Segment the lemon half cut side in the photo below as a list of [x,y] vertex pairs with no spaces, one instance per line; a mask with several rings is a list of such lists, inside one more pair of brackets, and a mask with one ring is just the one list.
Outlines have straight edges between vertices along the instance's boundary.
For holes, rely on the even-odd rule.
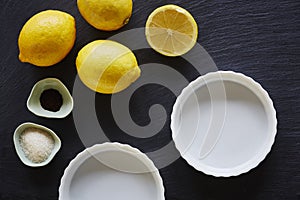
[[167,5],[160,7],[153,11],[148,18],[146,24],[146,31],[145,29],[146,38],[150,46],[156,51],[164,55],[169,56],[180,56],[186,53],[193,48],[197,40],[198,34],[198,27],[196,22],[192,15],[186,10],[176,5]]

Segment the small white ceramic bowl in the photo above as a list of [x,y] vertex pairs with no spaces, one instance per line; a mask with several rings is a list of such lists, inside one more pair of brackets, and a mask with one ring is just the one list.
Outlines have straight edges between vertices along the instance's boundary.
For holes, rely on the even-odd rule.
[[[26,122],[17,127],[15,131],[13,136],[13,140],[16,152],[22,162],[26,165],[32,167],[39,167],[47,165],[54,157],[59,150],[61,146],[61,142],[58,136],[50,129],[44,126],[29,122]],[[50,135],[51,135],[54,140],[54,147],[51,153],[48,158],[44,161],[40,163],[35,163],[28,159],[23,151],[21,146],[20,145],[20,134],[22,134],[26,128],[35,128],[40,129],[46,132]]]
[[[63,118],[65,117],[72,111],[73,107],[73,99],[71,95],[65,85],[59,80],[55,78],[47,78],[37,82],[33,87],[27,101],[27,108],[33,113],[38,116],[49,118]],[[63,100],[63,103],[59,111],[55,112],[49,111],[44,109],[41,105],[40,101],[40,97],[43,91],[44,91],[50,89],[54,89],[58,91],[61,95]]]
[[277,129],[277,125],[276,112],[273,106],[273,103],[268,94],[260,85],[252,79],[242,74],[229,71],[221,71],[209,73],[200,77],[187,86],[178,97],[174,105],[171,117],[171,127],[173,140],[182,157],[192,166],[196,169],[204,173],[218,177],[223,177],[236,176],[249,171],[258,165],[266,156],[270,151],[274,141]]
[[105,143],[103,144],[98,144],[86,149],[80,153],[73,159],[65,170],[64,174],[61,180],[61,184],[59,188],[59,200],[78,200],[87,199],[91,200],[102,199],[142,200],[164,200],[164,190],[163,183],[158,170],[150,159],[144,154],[137,149],[127,145],[116,143]]

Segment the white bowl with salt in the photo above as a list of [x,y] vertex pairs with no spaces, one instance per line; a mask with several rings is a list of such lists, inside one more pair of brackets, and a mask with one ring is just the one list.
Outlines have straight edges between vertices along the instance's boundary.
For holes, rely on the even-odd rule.
[[47,165],[54,157],[59,150],[61,146],[61,142],[58,136],[50,129],[41,125],[29,122],[26,122],[17,127],[14,133],[13,139],[16,151],[19,157],[24,164],[31,167],[39,167]]

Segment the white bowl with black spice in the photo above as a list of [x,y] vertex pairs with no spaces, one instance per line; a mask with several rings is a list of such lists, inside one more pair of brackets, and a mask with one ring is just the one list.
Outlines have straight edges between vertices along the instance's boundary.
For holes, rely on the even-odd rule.
[[14,143],[17,154],[23,163],[28,166],[33,167],[39,167],[47,165],[54,157],[59,150],[61,146],[61,142],[58,136],[50,129],[41,125],[35,124],[30,122],[26,122],[17,127],[14,133],[13,138]]
[[37,82],[33,87],[31,92],[27,101],[27,108],[33,113],[38,116],[49,118],[63,118],[67,116],[71,112],[73,108],[73,100],[71,95],[65,85],[59,80],[55,78],[47,78]]

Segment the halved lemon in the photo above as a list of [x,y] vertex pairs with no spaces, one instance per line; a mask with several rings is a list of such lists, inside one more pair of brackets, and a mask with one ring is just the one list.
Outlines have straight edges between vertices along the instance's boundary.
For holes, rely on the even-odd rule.
[[146,38],[149,44],[153,49],[162,54],[168,56],[180,56],[186,53],[193,48],[197,40],[198,34],[198,29],[197,24],[192,15],[186,10],[176,5],[165,5],[154,10],[150,15],[146,23]]

